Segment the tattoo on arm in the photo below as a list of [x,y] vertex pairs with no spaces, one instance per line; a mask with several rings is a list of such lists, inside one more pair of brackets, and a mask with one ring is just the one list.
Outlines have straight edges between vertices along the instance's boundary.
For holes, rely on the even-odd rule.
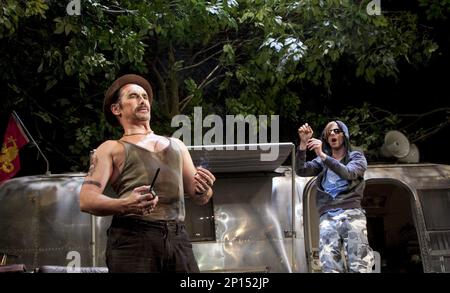
[[96,186],[100,188],[102,187],[101,183],[97,181],[91,180],[86,180],[82,183],[85,184],[91,184]]
[[92,175],[94,172],[98,162],[98,158],[95,153],[96,150],[92,150],[90,154],[90,166],[88,171],[87,176],[92,176]]

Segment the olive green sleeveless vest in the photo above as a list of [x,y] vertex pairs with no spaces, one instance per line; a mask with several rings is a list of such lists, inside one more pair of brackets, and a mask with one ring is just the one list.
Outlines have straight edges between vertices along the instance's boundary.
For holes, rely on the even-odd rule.
[[150,221],[169,220],[184,221],[185,213],[182,168],[183,164],[182,160],[181,151],[178,145],[169,138],[170,143],[166,148],[158,152],[152,152],[142,147],[128,142],[118,141],[125,146],[125,161],[123,169],[117,180],[112,185],[114,190],[120,198],[124,198],[130,195],[134,188],[144,185],[150,185],[157,169],[160,168],[160,172],[154,186],[154,190],[159,197],[158,203],[155,209],[148,215],[137,215],[133,214],[128,216],[145,220]]

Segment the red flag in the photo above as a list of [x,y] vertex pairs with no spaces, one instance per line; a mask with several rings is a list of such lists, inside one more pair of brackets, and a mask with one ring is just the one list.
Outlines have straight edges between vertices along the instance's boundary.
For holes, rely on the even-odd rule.
[[29,142],[29,140],[25,134],[20,124],[13,115],[11,115],[8,124],[3,140],[3,143],[0,154],[0,183],[12,177],[19,171],[20,167],[19,151],[23,146]]

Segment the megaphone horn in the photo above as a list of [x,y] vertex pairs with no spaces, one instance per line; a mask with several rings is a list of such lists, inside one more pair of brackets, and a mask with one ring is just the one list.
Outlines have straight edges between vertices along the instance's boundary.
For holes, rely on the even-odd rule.
[[386,157],[392,157],[401,158],[407,156],[410,151],[410,144],[408,140],[405,135],[398,131],[393,130],[386,133],[383,146],[381,148],[381,154]]
[[399,162],[410,163],[418,163],[420,159],[420,155],[418,147],[414,144],[410,144],[410,150],[407,156],[403,157],[399,159]]

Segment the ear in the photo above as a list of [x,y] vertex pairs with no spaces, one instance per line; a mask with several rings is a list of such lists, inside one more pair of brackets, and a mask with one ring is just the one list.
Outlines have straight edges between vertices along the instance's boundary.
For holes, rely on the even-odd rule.
[[121,108],[119,104],[118,103],[114,103],[112,104],[111,104],[110,108],[112,113],[116,116],[121,116]]

